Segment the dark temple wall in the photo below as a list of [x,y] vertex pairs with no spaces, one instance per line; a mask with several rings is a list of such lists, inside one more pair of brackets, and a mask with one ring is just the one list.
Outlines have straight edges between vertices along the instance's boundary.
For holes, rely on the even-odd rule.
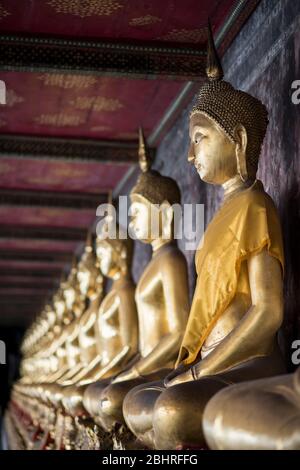
[[[270,123],[264,145],[259,168],[259,178],[263,181],[266,190],[273,198],[279,210],[283,228],[286,261],[285,284],[285,322],[282,330],[286,352],[289,358],[292,339],[300,338],[300,158],[299,154],[300,138],[300,105],[293,104],[291,98],[293,91],[291,85],[294,80],[300,80],[300,0],[263,0],[248,21],[223,58],[223,65],[226,79],[236,87],[249,92],[263,101],[269,110]],[[158,148],[155,166],[162,174],[173,177],[179,183],[182,193],[182,203],[205,203],[205,216],[206,224],[210,220],[220,203],[222,190],[201,182],[194,168],[187,163],[188,137],[188,119],[189,107],[182,114]],[[134,263],[134,275],[136,282],[150,256],[150,248],[137,242]],[[194,252],[185,252],[189,266],[191,294],[195,285]],[[136,178],[136,172],[128,182],[125,192],[129,191]]]

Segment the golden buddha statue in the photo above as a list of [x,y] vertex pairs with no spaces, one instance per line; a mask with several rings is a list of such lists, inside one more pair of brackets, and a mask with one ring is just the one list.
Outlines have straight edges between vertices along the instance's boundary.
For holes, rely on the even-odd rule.
[[[94,251],[93,244],[92,233],[88,232],[85,248],[82,256],[78,264],[77,277],[78,289],[77,298],[73,307],[75,315],[75,320],[67,327],[66,352],[68,359],[68,372],[58,380],[58,384],[69,385],[76,382],[76,377],[78,373],[87,367],[87,363],[95,359],[95,337],[93,333],[93,326],[95,319],[96,312],[103,297],[103,277],[99,268]],[[82,338],[90,336],[88,343],[81,344]],[[84,306],[84,308],[77,308]]]
[[95,329],[97,314],[103,298],[104,288],[104,280],[99,263],[94,252],[91,233],[88,238],[84,254],[80,262],[77,276],[79,282],[81,294],[88,298],[88,305],[85,311],[81,316],[77,324],[76,333],[78,340],[78,348],[80,369],[75,371],[75,373],[69,381],[65,381],[66,386],[77,382],[81,378],[85,376],[87,372],[100,363],[101,357],[98,351],[97,336]]
[[[136,288],[135,297],[137,307],[139,324],[139,357],[132,365],[116,376],[106,388],[101,385],[93,384],[87,390],[84,397],[84,404],[89,412],[104,429],[109,431],[117,424],[124,424],[122,409],[123,399],[130,389],[138,384],[163,377],[174,366],[187,320],[189,307],[188,296],[188,280],[186,260],[174,241],[174,214],[172,205],[180,203],[180,191],[175,181],[150,169],[150,161],[142,132],[140,129],[139,140],[139,156],[142,173],[131,193],[131,221],[129,227],[134,233],[136,238],[153,246],[153,256],[142,275]],[[157,226],[154,235],[151,231],[154,219],[153,215],[157,216]]]
[[[37,372],[37,363],[42,352],[49,343],[49,342],[53,336],[53,329],[56,319],[56,315],[55,310],[50,304],[46,304],[43,310],[32,325],[24,339],[22,347],[23,351],[23,358],[20,365],[20,373],[21,377],[19,383],[32,383],[34,376]],[[44,366],[50,371],[50,362],[44,358]]]
[[125,398],[123,411],[126,422],[131,431],[147,446],[159,449],[202,448],[205,444],[202,428],[202,420],[204,408],[210,398],[222,388],[232,383],[279,374],[285,371],[275,336],[283,320],[282,280],[284,259],[280,223],[272,200],[264,191],[262,183],[255,179],[261,147],[267,126],[267,111],[259,100],[246,93],[235,89],[228,83],[222,80],[223,75],[209,28],[208,71],[209,82],[202,87],[190,117],[190,140],[189,161],[194,164],[201,179],[207,183],[221,185],[224,189],[224,201],[207,228],[195,258],[197,281],[188,322],[180,350],[176,369],[161,382],[136,386]]
[[61,401],[66,388],[76,380],[72,380],[86,365],[85,359],[87,355],[91,360],[91,348],[86,351],[86,354],[82,354],[82,349],[79,340],[79,336],[91,319],[99,305],[103,296],[103,277],[99,269],[93,249],[92,235],[89,231],[83,254],[76,268],[74,264],[65,287],[64,292],[66,304],[68,311],[72,312],[72,319],[64,328],[59,339],[59,346],[57,353],[60,360],[58,369],[56,373],[46,380],[41,389],[41,393],[46,399],[51,404],[58,408],[62,407]]
[[[113,281],[110,290],[95,313],[94,324],[95,328],[93,334],[96,339],[94,343],[94,357],[86,367],[73,378],[75,385],[64,388],[62,402],[65,410],[72,416],[85,415],[86,411],[82,404],[83,395],[87,387],[93,382],[98,381],[96,384],[97,390],[107,384],[107,380],[124,369],[137,354],[138,346],[138,331],[136,307],[134,298],[135,288],[131,275],[131,268],[133,252],[133,244],[131,239],[118,227],[116,240],[103,235],[108,233],[107,226],[111,223],[109,214],[103,226],[103,232],[97,236],[96,245],[96,251],[102,273]],[[86,349],[91,337],[84,334],[81,338],[81,348]]]
[[203,427],[206,440],[211,449],[256,450],[300,450],[300,367],[295,373],[257,380],[233,385],[221,391],[208,402],[203,417]]
[[67,279],[62,281],[58,295],[54,297],[54,304],[57,314],[57,320],[54,329],[54,337],[48,347],[42,353],[44,357],[48,357],[56,367],[52,370],[52,374],[46,374],[41,377],[40,378],[39,382],[55,383],[63,374],[68,372],[70,365],[70,359],[67,353],[67,348],[66,346],[68,338],[70,325],[74,325],[74,319],[80,316],[84,305],[82,299],[81,300],[80,305],[77,299],[79,294],[77,275],[78,270],[76,258],[74,256],[72,263],[71,269]]
[[72,268],[66,282],[62,283],[60,289],[54,299],[54,305],[59,313],[60,321],[56,326],[56,333],[53,343],[39,353],[44,357],[48,357],[48,361],[53,362],[53,366],[50,371],[47,367],[41,380],[40,374],[31,388],[27,392],[30,398],[36,398],[37,402],[30,400],[29,405],[35,403],[33,410],[34,420],[44,429],[45,433],[54,433],[56,418],[55,410],[60,409],[64,389],[68,384],[67,379],[75,374],[78,370],[76,359],[82,368],[80,349],[76,343],[80,330],[80,325],[85,326],[82,313],[84,306],[88,305],[86,311],[89,315],[85,316],[86,322],[91,314],[90,308],[93,307],[93,312],[99,305],[103,292],[103,278],[99,270],[93,250],[91,234],[88,234],[85,250],[78,264],[73,260]]
[[61,326],[64,321],[64,317],[66,309],[65,302],[63,296],[63,292],[64,278],[53,298],[52,306],[48,304],[32,325],[24,339],[24,357],[21,363],[21,378],[19,383],[36,383],[49,376],[58,368],[58,359],[56,356],[57,351],[55,347],[54,340],[60,338]]

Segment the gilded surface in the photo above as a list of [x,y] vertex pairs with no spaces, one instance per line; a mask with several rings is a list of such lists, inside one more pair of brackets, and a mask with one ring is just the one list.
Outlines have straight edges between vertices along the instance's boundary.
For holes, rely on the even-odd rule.
[[45,74],[39,75],[38,79],[42,81],[46,87],[58,87],[64,89],[84,89],[88,88],[97,83],[97,78],[95,77],[84,75],[77,75],[59,74],[55,73],[51,74],[46,72]]
[[80,96],[73,100],[69,104],[76,109],[85,110],[92,110],[98,112],[113,112],[118,110],[122,108],[123,104],[119,100],[115,98],[108,98],[100,96],[92,96],[86,97],[88,96],[80,97]]
[[134,26],[145,26],[157,23],[162,21],[162,19],[156,16],[154,16],[149,14],[144,16],[133,18],[130,20],[129,25]]
[[51,114],[50,113],[46,114],[42,114],[34,119],[37,124],[42,125],[46,125],[56,127],[68,127],[68,126],[72,127],[81,125],[85,123],[85,119],[81,116],[73,114],[59,113],[55,113]]

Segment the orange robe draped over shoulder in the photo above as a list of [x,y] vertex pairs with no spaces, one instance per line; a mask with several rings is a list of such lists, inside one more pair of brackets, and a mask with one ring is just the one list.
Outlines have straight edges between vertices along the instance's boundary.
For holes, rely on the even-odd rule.
[[[284,259],[281,227],[276,209],[272,200],[265,191],[261,182],[257,180],[251,187],[233,196],[222,205],[208,226],[201,244],[201,248],[197,250],[195,258],[197,281],[189,318],[180,350],[177,365],[181,363],[188,365],[195,361],[207,337],[218,320],[233,299],[237,290],[237,286],[240,274],[242,261],[259,252],[266,247],[270,255],[278,259],[284,270]],[[245,281],[244,288],[249,290],[249,283]]]

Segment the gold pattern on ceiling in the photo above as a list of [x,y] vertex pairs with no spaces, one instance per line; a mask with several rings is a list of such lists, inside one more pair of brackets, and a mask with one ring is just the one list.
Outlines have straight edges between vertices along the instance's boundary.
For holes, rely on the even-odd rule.
[[[55,186],[59,183],[61,183],[61,179],[65,179],[66,177],[70,177],[74,178],[83,174],[80,171],[80,175],[73,175],[73,172],[70,170],[69,172],[65,171],[64,173],[62,170],[62,174],[57,174],[55,175],[51,172],[49,175],[33,176],[26,178],[26,182],[30,184],[36,185],[40,185]],[[54,178],[56,177],[57,179]]]
[[109,16],[113,14],[117,9],[124,8],[122,4],[115,0],[50,0],[46,3],[50,6],[55,9],[56,13],[70,14],[82,18],[93,16]]
[[113,129],[109,126],[103,125],[98,125],[100,126],[95,126],[91,127],[90,131],[95,132],[101,132],[110,131]]
[[0,20],[10,15],[12,14],[8,11],[0,4]]
[[[84,177],[88,178],[90,175],[90,169],[85,167],[78,168],[74,168],[73,164],[68,166],[55,167],[50,170],[47,175],[37,176],[33,175],[25,179],[27,182],[33,184],[41,184],[41,183],[49,185],[55,185],[61,180],[67,178],[84,178]],[[1,172],[1,165],[0,170]]]
[[51,172],[51,176],[60,177],[70,177],[75,178],[80,177],[80,178],[85,176],[88,177],[89,173],[89,169],[83,168],[74,168],[74,167],[70,165],[68,166],[58,167],[54,168]]
[[206,33],[205,29],[195,29],[191,30],[181,29],[182,30],[173,29],[173,30],[161,37],[157,38],[157,39],[166,41],[177,42],[194,42],[192,43],[204,42],[206,39]]
[[69,103],[77,109],[83,110],[87,110],[102,111],[100,112],[106,111],[113,112],[123,107],[123,104],[117,99],[98,96],[93,96],[89,97],[78,97]]
[[[60,218],[66,214],[66,209],[61,209],[51,208],[47,207],[49,208],[42,208],[44,209],[37,208],[33,211],[35,212],[30,212],[26,213],[26,223],[28,224],[32,223],[33,224],[42,222],[47,223],[49,217],[53,218],[58,217],[56,218]],[[44,177],[41,176],[41,180],[40,182],[44,181]],[[47,180],[47,184],[49,183]],[[32,208],[28,209],[31,210]]]
[[56,113],[52,114],[42,114],[34,119],[37,124],[44,125],[48,125],[57,127],[72,126],[77,126],[85,123],[85,121],[81,116],[75,115],[71,115],[63,113]]
[[39,76],[38,79],[43,81],[45,86],[54,86],[59,87],[65,89],[74,89],[72,88],[81,89],[85,89],[93,85],[98,81],[96,77],[82,75],[52,74],[46,73]]
[[154,24],[162,21],[160,17],[150,15],[146,15],[146,16],[139,17],[131,19],[131,20],[129,23],[129,25],[134,26],[142,26]]
[[11,107],[18,103],[20,103],[24,101],[24,98],[18,95],[17,95],[15,91],[11,89],[8,89],[6,93],[6,106]]

